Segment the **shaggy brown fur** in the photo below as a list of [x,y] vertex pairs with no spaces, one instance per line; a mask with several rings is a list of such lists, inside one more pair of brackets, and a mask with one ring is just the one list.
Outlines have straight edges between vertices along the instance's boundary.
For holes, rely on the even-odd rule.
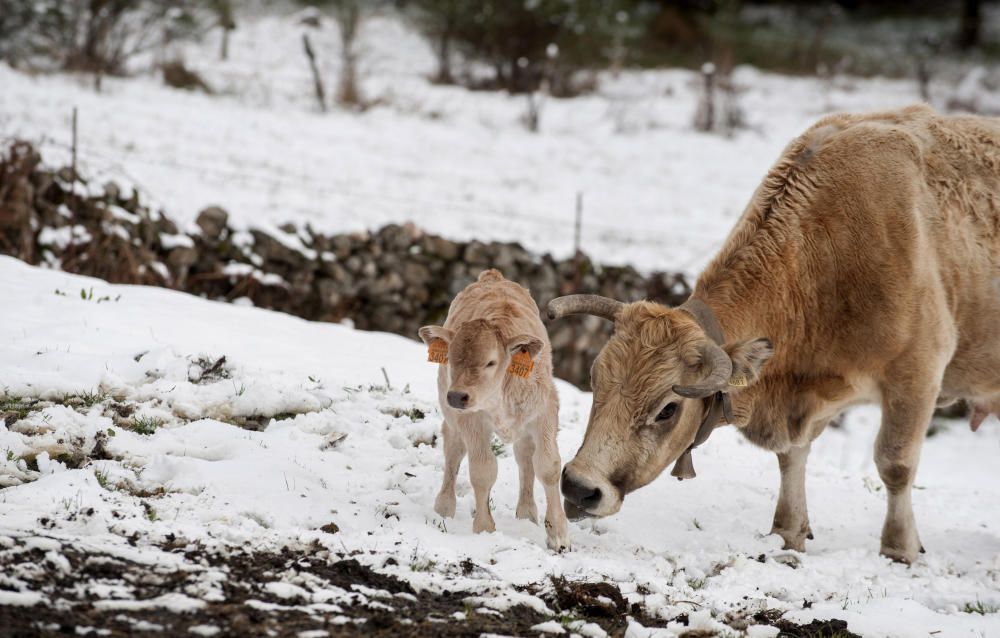
[[[889,495],[889,509],[882,535],[882,554],[910,563],[921,549],[909,498],[921,445],[937,399],[969,399],[983,411],[1000,406],[1000,164],[1000,120],[940,116],[924,105],[894,111],[861,115],[842,114],[824,118],[789,145],[763,181],[722,249],[700,277],[693,293],[713,310],[725,333],[735,372],[753,380],[746,388],[731,388],[735,424],[753,443],[778,453],[783,483],[773,528],[790,548],[802,550],[811,533],[805,503],[804,474],[809,446],[833,416],[854,403],[881,402],[884,417],[876,445],[876,461]],[[616,333],[596,361],[593,372],[595,403],[584,444],[566,471],[599,488],[628,492],[651,481],[692,442],[701,412],[698,402],[671,394],[671,385],[705,375],[697,360],[698,345],[708,339],[687,314],[642,302],[625,306],[616,321]],[[654,410],[671,401],[684,404],[684,412],[667,437],[651,438],[643,425]],[[622,505],[608,496],[591,513],[610,514]],[[621,486],[609,485],[625,466],[633,468]],[[765,346],[764,336],[774,343],[774,356]]]
[[[526,288],[505,279],[499,271],[490,269],[455,297],[443,326],[424,326],[418,333],[428,345],[439,338],[448,344],[448,361],[438,372],[439,400],[444,418],[445,477],[434,508],[443,517],[453,516],[456,504],[455,479],[463,457],[468,453],[470,478],[476,497],[475,532],[496,530],[489,506],[489,496],[497,475],[497,463],[490,444],[493,432],[513,444],[520,475],[520,491],[516,517],[538,521],[533,489],[536,473],[545,490],[547,505],[545,521],[548,547],[557,550],[570,548],[566,518],[559,496],[560,459],[556,437],[558,428],[558,398],[552,377],[551,347],[536,305]],[[525,379],[507,371],[513,356],[520,352],[529,354],[534,367]]]

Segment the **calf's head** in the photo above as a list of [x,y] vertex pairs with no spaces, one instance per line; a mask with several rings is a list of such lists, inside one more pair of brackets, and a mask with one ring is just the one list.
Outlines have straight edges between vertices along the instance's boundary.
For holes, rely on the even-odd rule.
[[628,304],[589,295],[575,295],[554,300],[549,307],[549,318],[581,313],[597,315],[614,322],[615,332],[596,359],[591,370],[593,403],[585,436],[578,453],[563,469],[562,487],[567,513],[572,516],[607,516],[620,510],[625,495],[651,482],[684,453],[694,441],[707,409],[707,401],[720,391],[727,392],[751,385],[774,350],[767,339],[755,339],[723,346],[716,344],[689,313],[645,301]]
[[449,385],[445,398],[451,408],[462,411],[490,410],[498,406],[502,396],[502,386],[512,357],[522,351],[534,358],[542,348],[542,341],[528,333],[505,339],[497,325],[485,318],[463,322],[454,330],[435,325],[421,327],[418,332],[422,340],[430,346],[435,340],[441,340],[447,347],[447,372]]

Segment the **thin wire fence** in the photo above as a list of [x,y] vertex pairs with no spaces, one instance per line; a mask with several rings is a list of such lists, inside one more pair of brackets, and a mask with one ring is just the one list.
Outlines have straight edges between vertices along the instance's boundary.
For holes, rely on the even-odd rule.
[[[373,208],[397,207],[404,210],[431,210],[435,212],[531,226],[549,235],[556,232],[565,236],[567,245],[574,241],[573,234],[580,232],[580,248],[586,252],[587,239],[628,247],[633,246],[664,247],[693,239],[706,248],[697,255],[674,268],[683,271],[688,271],[720,247],[726,236],[690,228],[668,236],[651,235],[647,230],[593,220],[584,210],[580,220],[573,200],[567,202],[565,219],[554,217],[551,211],[541,211],[519,206],[517,210],[488,204],[432,195],[395,194],[366,189],[346,179],[334,176],[324,177],[322,181],[309,175],[286,173],[281,175],[251,167],[231,168],[212,163],[208,156],[192,156],[186,161],[146,154],[130,149],[104,149],[87,146],[76,149],[78,166],[89,173],[109,176],[120,175],[149,202],[160,208],[167,208],[159,197],[142,186],[142,181],[124,165],[142,164],[172,169],[203,177],[210,176],[230,183],[236,181],[265,185],[274,190],[303,190],[329,198],[336,198],[346,202],[366,204]],[[70,156],[74,150],[72,145],[50,136],[9,136],[0,136],[5,146],[15,139],[27,139],[44,152],[54,148]],[[366,227],[371,223],[370,217],[350,210],[346,207],[338,207],[338,215]]]

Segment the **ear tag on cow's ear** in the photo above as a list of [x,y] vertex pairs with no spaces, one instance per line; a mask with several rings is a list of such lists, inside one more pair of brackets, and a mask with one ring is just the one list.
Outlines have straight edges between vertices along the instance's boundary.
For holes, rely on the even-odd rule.
[[433,363],[444,364],[448,363],[448,345],[443,339],[433,339],[428,347],[428,361]]
[[732,377],[729,381],[729,385],[733,387],[743,388],[748,387],[749,383],[746,376],[741,375]]
[[508,371],[511,374],[524,378],[529,376],[533,368],[533,361],[526,349],[521,349],[512,356]]

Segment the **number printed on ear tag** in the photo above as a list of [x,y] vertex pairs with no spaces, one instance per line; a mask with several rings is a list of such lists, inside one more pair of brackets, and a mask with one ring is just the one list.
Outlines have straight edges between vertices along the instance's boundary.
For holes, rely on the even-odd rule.
[[533,369],[533,361],[529,353],[522,350],[513,355],[507,371],[511,374],[524,378],[528,377]]
[[431,362],[441,364],[447,364],[448,360],[448,345],[443,339],[435,339],[428,345],[428,361]]

